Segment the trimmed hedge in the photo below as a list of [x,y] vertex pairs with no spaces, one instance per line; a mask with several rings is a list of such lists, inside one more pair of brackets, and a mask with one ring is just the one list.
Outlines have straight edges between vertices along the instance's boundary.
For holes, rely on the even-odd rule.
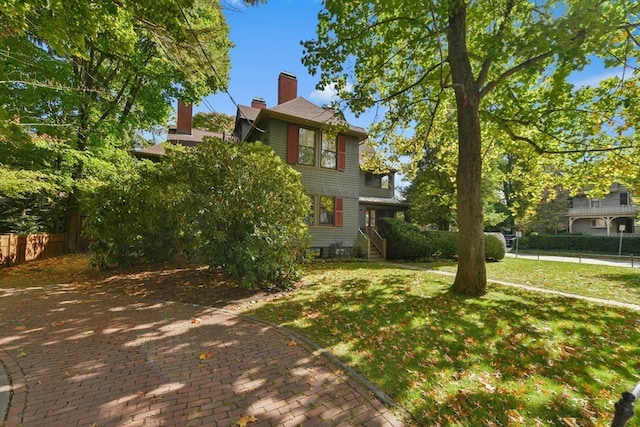
[[384,218],[379,221],[379,232],[381,236],[387,240],[387,258],[392,259],[413,260],[426,258],[430,258],[434,251],[434,247],[431,242],[422,235],[418,227],[408,222],[390,218]]
[[500,233],[493,232],[489,233],[485,233],[485,256],[486,260],[498,261],[504,258],[506,253],[506,242],[505,237]]
[[[605,254],[612,254],[617,255],[620,249],[620,236],[598,236],[575,234],[563,234],[559,235],[532,235],[518,238],[518,247],[521,249],[532,249],[552,251],[562,251]],[[623,234],[621,252],[624,254],[640,254],[640,238],[636,237],[628,237]]]
[[[457,258],[458,244],[458,236],[457,232],[439,231],[420,231],[418,227],[405,221],[389,218],[384,218],[379,221],[379,232],[387,241],[387,258],[401,260],[416,260],[433,258],[452,259]],[[506,243],[501,233],[485,233],[485,256],[487,260],[497,261],[504,258],[506,250]]]

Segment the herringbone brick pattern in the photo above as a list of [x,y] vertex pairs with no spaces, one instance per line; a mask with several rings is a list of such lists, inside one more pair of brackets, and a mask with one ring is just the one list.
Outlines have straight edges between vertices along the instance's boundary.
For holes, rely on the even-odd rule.
[[55,287],[20,289],[0,289],[0,359],[11,380],[12,394],[5,427],[104,426],[233,426],[244,417],[256,417],[248,426],[399,426],[404,424],[368,391],[320,354],[277,327],[261,323],[224,311],[173,303],[138,301],[129,297],[86,291],[81,286],[61,285]]

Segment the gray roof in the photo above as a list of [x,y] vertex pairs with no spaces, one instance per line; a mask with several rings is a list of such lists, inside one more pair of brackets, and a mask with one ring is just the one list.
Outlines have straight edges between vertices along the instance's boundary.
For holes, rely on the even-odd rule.
[[[320,107],[302,97],[298,97],[289,101],[283,103],[271,108],[264,108],[260,109],[242,105],[238,106],[242,118],[259,122],[268,118],[276,118],[319,126],[328,125],[341,125],[340,121],[338,117],[332,109]],[[367,135],[364,128],[343,123],[349,126],[347,133],[356,136],[361,140],[366,139]]]
[[193,146],[202,141],[204,137],[215,137],[224,139],[225,134],[217,132],[212,132],[200,129],[192,129],[191,134],[181,133],[177,133],[175,128],[170,128],[167,137],[167,141],[172,142],[179,143],[183,145],[189,146]]
[[164,147],[164,143],[177,144],[189,147],[195,146],[201,142],[206,137],[215,137],[223,139],[226,137],[223,133],[206,131],[201,129],[192,129],[192,134],[177,133],[175,128],[170,128],[168,133],[166,142],[156,144],[152,146],[142,149],[137,149],[132,152],[138,157],[160,157],[166,155]]
[[166,154],[162,143],[159,143],[152,146],[142,149],[138,149],[134,150],[134,154],[139,157],[156,157],[163,156]]

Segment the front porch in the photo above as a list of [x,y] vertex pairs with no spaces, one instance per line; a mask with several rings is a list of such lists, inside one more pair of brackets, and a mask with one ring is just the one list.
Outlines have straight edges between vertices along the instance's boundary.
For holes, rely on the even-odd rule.
[[382,238],[374,226],[368,226],[366,227],[361,227],[359,230],[358,244],[363,255],[366,259],[373,261],[382,261],[386,260],[386,239]]

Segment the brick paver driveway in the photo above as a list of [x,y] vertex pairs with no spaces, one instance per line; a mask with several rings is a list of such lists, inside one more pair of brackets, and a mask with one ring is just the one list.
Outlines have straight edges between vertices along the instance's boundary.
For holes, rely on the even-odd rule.
[[55,426],[235,426],[247,421],[249,426],[301,426],[340,425],[399,426],[404,424],[365,388],[349,377],[321,354],[277,327],[253,321],[226,311],[174,303],[139,301],[132,297],[89,291],[78,285],[59,285],[24,289],[0,289],[0,361],[11,383],[11,396],[6,423],[6,427]]

